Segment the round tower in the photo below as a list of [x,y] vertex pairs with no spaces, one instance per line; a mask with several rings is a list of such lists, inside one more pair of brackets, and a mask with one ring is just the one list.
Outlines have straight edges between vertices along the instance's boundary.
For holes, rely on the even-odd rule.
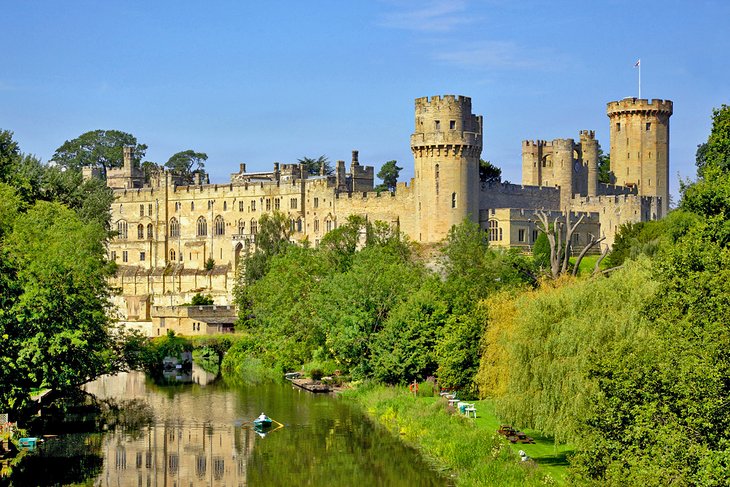
[[668,210],[669,200],[669,119],[673,112],[673,104],[671,100],[626,98],[620,101],[608,102],[607,107],[607,114],[610,120],[610,159],[611,169],[616,179],[616,184],[636,187],[639,195],[661,197],[661,214],[657,218],[665,216]]
[[595,131],[583,130],[580,133],[580,140],[583,164],[587,167],[587,196],[596,196],[598,185],[598,172],[599,144],[595,137]]
[[471,113],[471,98],[462,96],[447,95],[415,99],[415,131],[411,137],[411,148],[414,155],[416,207],[416,232],[420,242],[438,242],[446,237],[451,227],[460,223],[467,217],[478,223],[480,182],[479,175],[479,163],[482,147],[482,117]]
[[561,209],[569,208],[573,194],[573,177],[575,158],[574,159],[575,144],[573,139],[556,139],[552,141],[553,153],[553,169],[557,183],[560,187],[560,203]]

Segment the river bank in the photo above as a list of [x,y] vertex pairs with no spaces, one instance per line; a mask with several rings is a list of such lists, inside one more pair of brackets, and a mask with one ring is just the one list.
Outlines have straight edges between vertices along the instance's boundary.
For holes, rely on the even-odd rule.
[[[341,396],[362,406],[369,417],[418,450],[434,468],[453,478],[456,486],[504,486],[563,485],[566,481],[567,465],[565,449],[557,450],[546,438],[535,438],[537,444],[513,446],[503,437],[496,433],[498,421],[489,402],[477,402],[477,420],[449,412],[443,399],[435,397],[415,397],[404,388],[380,386],[366,386],[342,392]],[[537,461],[521,462],[517,452],[520,448]]]

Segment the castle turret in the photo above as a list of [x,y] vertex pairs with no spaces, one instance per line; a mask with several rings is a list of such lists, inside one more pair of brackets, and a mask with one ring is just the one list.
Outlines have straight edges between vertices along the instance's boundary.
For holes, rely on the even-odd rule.
[[661,215],[656,215],[657,219],[667,214],[669,201],[669,119],[673,112],[673,104],[670,100],[626,98],[622,100],[608,103],[607,114],[610,120],[610,164],[617,184],[637,187],[639,196],[661,196]]
[[482,117],[471,113],[471,99],[463,96],[446,95],[415,99],[415,131],[411,138],[411,148],[414,155],[415,175],[417,233],[419,241],[436,242],[446,237],[450,228],[460,223],[467,217],[476,222],[479,216],[479,160],[482,148]]
[[587,167],[587,196],[597,196],[598,180],[599,144],[595,137],[595,131],[583,130],[580,133],[580,141],[583,164]]
[[560,203],[561,209],[565,209],[569,207],[573,192],[573,179],[574,165],[576,161],[574,157],[575,144],[573,139],[556,139],[552,141],[554,171],[556,178],[555,183],[560,186]]

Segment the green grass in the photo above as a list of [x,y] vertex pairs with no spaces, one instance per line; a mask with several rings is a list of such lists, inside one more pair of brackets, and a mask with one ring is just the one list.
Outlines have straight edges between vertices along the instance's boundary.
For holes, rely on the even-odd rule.
[[[567,468],[569,464],[567,457],[573,450],[570,445],[555,445],[553,439],[544,436],[537,432],[527,429],[521,430],[535,440],[535,444],[511,444],[510,446],[514,452],[522,450],[539,465],[540,469],[548,473],[555,480],[557,485],[563,485],[567,483]],[[477,412],[477,417],[474,421],[478,428],[491,432],[496,431],[503,422],[496,416],[494,405],[491,400],[474,401]],[[510,425],[518,429],[518,425]]]
[[[453,415],[447,411],[445,400],[437,397],[414,397],[404,388],[377,386],[366,386],[359,390],[346,392],[345,397],[350,397],[362,405],[370,416],[406,442],[417,448],[432,464],[434,468],[454,477],[458,486],[524,486],[554,484],[561,485],[565,483],[566,461],[563,452],[555,450],[551,441],[545,438],[536,438],[536,445],[511,445],[507,440],[496,433],[499,423],[490,401],[476,401],[477,419],[471,419],[457,413]],[[521,462],[516,453],[519,449],[523,449],[539,463]]]
[[[596,262],[600,257],[600,255],[595,254],[591,254],[583,257],[580,263],[579,270],[579,275],[591,275],[594,269]],[[576,259],[574,257],[569,260],[573,265]],[[602,269],[604,268],[603,261],[600,266]]]

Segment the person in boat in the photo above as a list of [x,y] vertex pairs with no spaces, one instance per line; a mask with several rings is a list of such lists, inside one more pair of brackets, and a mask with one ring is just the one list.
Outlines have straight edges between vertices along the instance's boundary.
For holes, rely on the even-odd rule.
[[257,419],[257,421],[264,421],[268,420],[268,417],[262,412],[260,416]]

